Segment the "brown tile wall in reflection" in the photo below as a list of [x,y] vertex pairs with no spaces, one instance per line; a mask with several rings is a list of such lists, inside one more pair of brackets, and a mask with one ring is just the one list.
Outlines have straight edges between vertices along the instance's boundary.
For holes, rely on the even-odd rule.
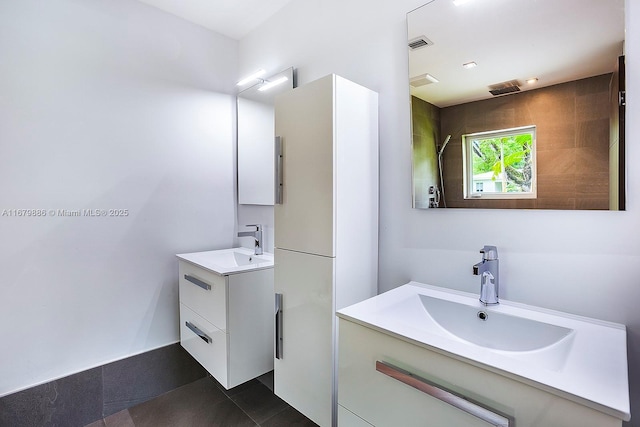
[[[609,162],[608,158],[609,136],[609,87],[611,73],[585,79],[486,100],[444,108],[440,110],[441,135],[453,135],[443,157],[447,207],[572,209],[609,209]],[[504,129],[536,124],[537,130],[537,164],[538,198],[533,200],[464,200],[462,186],[462,134]]]

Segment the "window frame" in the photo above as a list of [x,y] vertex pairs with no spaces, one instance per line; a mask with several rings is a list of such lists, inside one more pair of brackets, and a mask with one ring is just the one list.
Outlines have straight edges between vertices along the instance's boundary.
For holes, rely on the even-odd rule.
[[[519,127],[466,134],[462,135],[463,171],[463,195],[465,200],[482,199],[537,199],[537,160],[536,137],[536,125],[528,125]],[[532,151],[531,162],[532,175],[531,178],[531,191],[527,192],[476,192],[473,183],[473,151],[470,146],[473,140],[482,139],[498,138],[516,135],[530,133],[532,137],[531,150]]]

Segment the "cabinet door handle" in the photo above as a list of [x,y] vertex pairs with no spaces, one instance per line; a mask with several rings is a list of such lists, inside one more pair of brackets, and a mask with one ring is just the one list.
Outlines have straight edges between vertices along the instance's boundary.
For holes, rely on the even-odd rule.
[[274,159],[275,163],[274,167],[275,173],[275,204],[283,204],[283,161],[282,138],[279,136],[275,136],[275,154]]
[[282,353],[283,355],[282,346],[282,342],[283,338],[282,333],[283,326],[282,319],[282,304],[283,294],[277,292],[275,295],[275,357],[278,359],[282,359]]
[[211,285],[195,277],[185,274],[184,277],[186,280],[204,289],[205,290],[211,290]]
[[212,339],[205,333],[195,325],[188,321],[186,321],[185,324],[189,329],[197,335],[204,341],[210,344],[212,343]]
[[376,370],[388,376],[417,389],[435,398],[451,405],[495,427],[511,427],[511,420],[506,417],[469,400],[465,397],[443,388],[423,378],[385,362],[376,361]]

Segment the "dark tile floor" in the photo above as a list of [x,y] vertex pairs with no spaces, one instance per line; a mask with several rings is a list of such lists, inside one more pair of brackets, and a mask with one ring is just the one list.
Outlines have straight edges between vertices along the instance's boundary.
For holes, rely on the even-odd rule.
[[195,427],[200,426],[257,427],[312,427],[316,425],[273,393],[273,374],[272,372],[227,391],[210,376],[185,385],[151,400],[114,414],[90,424],[86,427]]

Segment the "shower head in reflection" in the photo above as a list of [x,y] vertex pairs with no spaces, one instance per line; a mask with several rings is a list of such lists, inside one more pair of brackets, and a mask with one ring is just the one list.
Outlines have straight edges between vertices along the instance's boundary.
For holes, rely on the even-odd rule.
[[440,149],[437,154],[438,160],[438,165],[440,181],[440,188],[441,198],[443,203],[443,207],[448,207],[446,206],[445,191],[443,177],[442,159],[442,155],[447,145],[451,138],[451,133],[446,138]]
[[443,151],[444,151],[446,146],[450,140],[451,139],[451,135],[447,135],[447,136],[440,149],[438,153],[438,156],[442,155]]

